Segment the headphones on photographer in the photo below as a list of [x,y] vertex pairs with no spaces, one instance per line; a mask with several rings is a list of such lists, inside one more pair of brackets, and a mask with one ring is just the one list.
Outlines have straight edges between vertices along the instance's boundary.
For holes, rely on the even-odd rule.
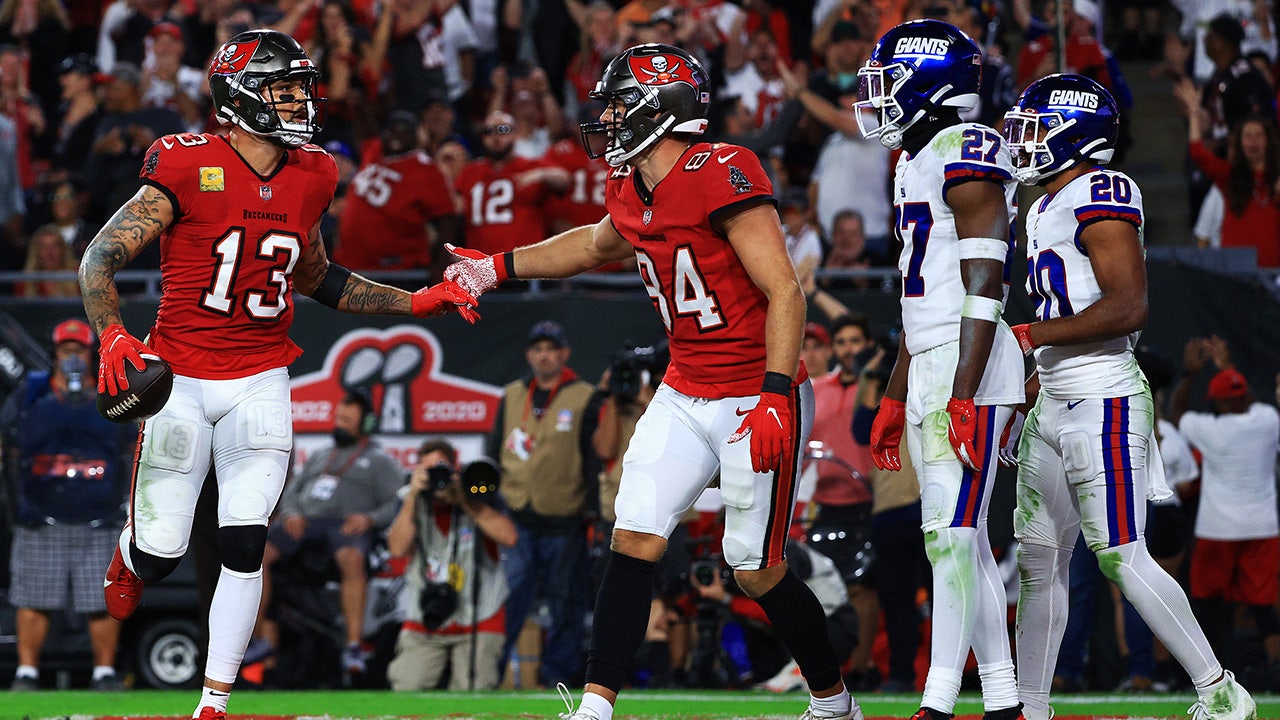
[[379,419],[374,407],[373,400],[366,390],[358,388],[350,388],[342,402],[360,405],[361,410],[360,433],[364,436],[370,436],[378,431]]

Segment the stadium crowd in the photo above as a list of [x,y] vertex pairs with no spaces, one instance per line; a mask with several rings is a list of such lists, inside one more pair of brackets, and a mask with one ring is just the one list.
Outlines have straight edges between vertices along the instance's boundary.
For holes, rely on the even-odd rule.
[[[1280,267],[1280,147],[1277,140],[1276,9],[1271,2],[1134,1],[1105,16],[1093,0],[1066,2],[1059,29],[1054,3],[947,0],[614,0],[276,0],[105,0],[62,4],[57,0],[2,0],[0,15],[0,270],[73,271],[98,228],[137,190],[145,152],[163,134],[226,131],[212,117],[206,73],[217,49],[242,30],[266,26],[296,37],[320,70],[328,118],[314,141],[338,160],[339,188],[321,223],[329,255],[353,270],[440,271],[450,260],[444,242],[495,255],[603,217],[606,163],[586,156],[577,127],[602,111],[588,96],[610,58],[637,42],[678,44],[704,61],[716,90],[707,136],[754,150],[773,183],[791,255],[811,302],[831,323],[806,328],[806,358],[815,377],[831,369],[829,397],[852,477],[867,480],[825,507],[817,496],[807,524],[863,523],[862,534],[922,543],[894,523],[919,528],[919,502],[876,470],[865,438],[881,382],[877,340],[825,291],[877,286],[856,272],[813,278],[813,270],[894,267],[898,251],[890,192],[895,153],[862,136],[851,104],[858,98],[857,73],[880,34],[906,20],[929,17],[947,21],[976,39],[984,52],[982,96],[965,118],[996,127],[1026,85],[1059,69],[1088,76],[1108,88],[1125,111],[1134,104],[1119,61],[1147,60],[1175,80],[1175,96],[1187,119],[1191,206],[1198,209],[1193,241],[1203,247],[1253,247],[1260,267]],[[1197,339],[1187,346],[1181,369],[1154,360],[1144,369],[1153,388],[1171,393],[1158,435],[1178,500],[1150,512],[1164,546],[1151,554],[1186,585],[1216,650],[1253,690],[1280,689],[1280,628],[1275,628],[1275,578],[1249,578],[1241,588],[1196,565],[1197,553],[1231,554],[1231,542],[1195,512],[1235,513],[1218,483],[1234,479],[1211,414],[1189,412],[1185,380],[1214,365],[1209,397],[1223,413],[1272,418],[1276,409],[1255,399],[1220,341]],[[647,638],[655,648],[632,681],[657,686],[764,686],[781,692],[803,684],[753,602],[727,587],[718,559],[700,545],[718,532],[714,513],[685,519],[687,546],[662,573]],[[927,569],[918,554],[894,554],[922,567],[912,586],[877,587],[884,574],[861,548],[831,545],[832,568],[813,558],[806,583],[828,582],[829,622],[849,637],[840,647],[851,689],[907,690],[922,680],[911,651],[928,653],[916,635],[929,610]],[[600,479],[567,524],[598,541],[611,518],[609,479],[625,449],[627,406],[649,399],[639,385],[619,386],[617,363],[594,389],[578,380],[581,405],[592,412],[570,470]],[[1054,687],[1147,690],[1187,685],[1187,679],[1136,617],[1117,609],[1118,620],[1097,630],[1129,662],[1118,674],[1080,669],[1090,629],[1068,634]],[[522,608],[578,644],[556,655],[571,659],[564,673],[531,678],[536,684],[576,683],[586,611],[558,594],[534,598],[525,577],[507,579]],[[75,280],[39,277],[16,284],[15,293],[26,298],[75,296]],[[514,517],[521,538],[562,533],[566,518],[531,512]],[[1077,587],[1073,576],[1072,618],[1092,614],[1094,601],[1123,605],[1118,594]],[[561,329],[544,327],[529,336],[530,362],[568,346]],[[503,654],[523,655],[522,625],[507,625]],[[344,669],[358,675],[375,666],[348,648]],[[158,244],[129,267],[159,268]],[[1123,122],[1116,163],[1136,139]],[[386,532],[395,514],[387,504],[373,530]],[[881,625],[885,628],[890,651],[872,651]],[[494,457],[509,433],[495,426]],[[660,363],[646,357],[648,376],[660,377]],[[1065,68],[1058,65],[1059,37],[1066,37]],[[424,489],[426,468],[419,467],[414,492]],[[1235,604],[1251,609],[1236,628]],[[1258,446],[1275,455],[1275,440],[1263,437]],[[903,618],[902,596],[916,609]],[[822,552],[821,532],[809,540]]]

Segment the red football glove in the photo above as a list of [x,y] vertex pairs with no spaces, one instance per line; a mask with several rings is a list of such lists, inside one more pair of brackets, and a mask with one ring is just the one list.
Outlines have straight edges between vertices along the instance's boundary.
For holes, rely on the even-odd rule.
[[[728,443],[736,443],[749,435],[753,470],[757,473],[771,472],[778,469],[782,458],[787,455],[792,443],[792,413],[789,395],[769,390],[762,390],[757,405],[747,413],[739,428],[728,439]],[[789,386],[789,378],[785,380]]]
[[976,449],[977,413],[973,400],[951,398],[946,408],[950,418],[948,429],[948,438],[958,459],[965,465],[975,470],[982,470],[983,459]]
[[98,376],[98,392],[115,395],[129,387],[126,375],[125,361],[130,362],[136,370],[141,371],[146,367],[141,354],[155,355],[154,351],[132,336],[119,324],[112,324],[105,328],[100,337],[100,362]]
[[475,250],[456,247],[446,242],[445,249],[460,260],[445,268],[443,275],[445,280],[454,282],[476,298],[497,287],[508,278],[505,259],[502,254],[490,256]]
[[473,325],[480,316],[472,307],[479,301],[455,282],[446,280],[435,285],[418,290],[411,295],[412,313],[415,317],[430,317],[442,315],[453,310]]
[[1015,410],[1011,416],[1002,433],[999,452],[1000,464],[1006,467],[1015,467],[1018,463],[1017,452],[1020,436],[1025,420],[1025,414],[1019,410]]
[[1024,355],[1031,355],[1034,350],[1037,346],[1030,337],[1029,324],[1019,324],[1010,327],[1014,334]]
[[873,454],[873,461],[878,469],[898,471],[902,468],[899,449],[905,425],[905,402],[887,397],[883,397],[872,426],[871,437],[871,447]]

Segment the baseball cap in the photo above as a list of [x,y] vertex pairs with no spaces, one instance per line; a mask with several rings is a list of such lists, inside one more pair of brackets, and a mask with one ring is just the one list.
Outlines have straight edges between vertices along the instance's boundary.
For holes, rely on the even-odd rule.
[[183,42],[185,38],[181,28],[175,23],[167,21],[161,21],[154,25],[148,33],[148,37],[153,39],[163,35],[167,35]]
[[825,327],[818,323],[814,322],[806,322],[804,326],[804,339],[813,338],[825,345],[829,345],[831,341],[830,333]]
[[542,340],[549,340],[555,345],[560,348],[567,347],[568,343],[563,327],[559,324],[553,321],[542,321],[533,326],[529,334],[526,346],[530,346]]
[[92,347],[94,343],[94,335],[88,324],[81,320],[72,318],[61,322],[53,329],[52,339],[55,346],[71,341],[78,342],[88,347]]
[[1221,400],[1245,397],[1249,391],[1246,380],[1242,374],[1236,370],[1228,368],[1218,372],[1210,381],[1207,395],[1209,399]]

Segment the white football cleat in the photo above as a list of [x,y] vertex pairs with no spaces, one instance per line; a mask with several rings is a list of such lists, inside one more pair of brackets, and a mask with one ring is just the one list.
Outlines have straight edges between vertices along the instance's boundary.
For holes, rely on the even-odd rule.
[[864,720],[864,715],[856,699],[850,695],[850,709],[847,713],[841,714],[829,714],[825,712],[816,710],[810,705],[798,719],[800,720]]
[[559,714],[560,720],[601,720],[599,716],[592,710],[580,707],[575,711],[573,706],[571,693],[563,683],[558,683],[556,688],[567,708],[567,712]]
[[1236,681],[1232,672],[1224,670],[1224,678],[1214,685],[1208,697],[1202,697],[1188,709],[1188,714],[1192,715],[1192,720],[1257,720],[1257,706],[1250,694]]

